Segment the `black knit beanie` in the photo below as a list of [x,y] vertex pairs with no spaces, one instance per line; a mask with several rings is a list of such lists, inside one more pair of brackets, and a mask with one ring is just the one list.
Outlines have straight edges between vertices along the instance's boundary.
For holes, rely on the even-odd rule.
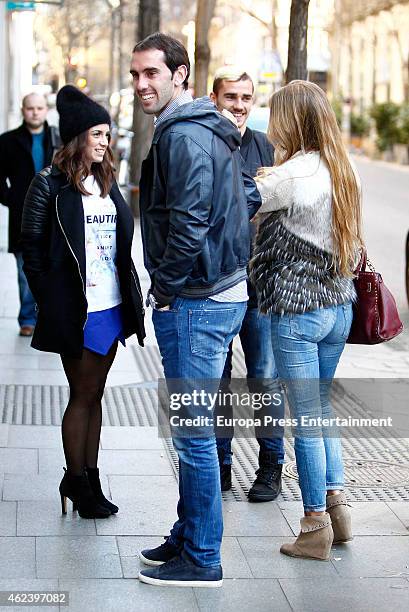
[[66,85],[59,90],[56,100],[56,107],[59,114],[59,129],[61,137],[63,143],[66,144],[78,135],[96,125],[103,124],[111,125],[111,119],[107,110],[87,96],[74,86],[70,85]]

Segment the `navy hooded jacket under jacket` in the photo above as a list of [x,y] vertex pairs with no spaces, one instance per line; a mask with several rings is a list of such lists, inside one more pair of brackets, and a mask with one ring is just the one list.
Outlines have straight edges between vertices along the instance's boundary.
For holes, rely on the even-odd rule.
[[240,153],[241,136],[236,127],[218,111],[209,98],[205,97],[181,106],[156,128],[148,158],[143,162],[140,189],[141,223],[145,265],[152,280],[151,291],[160,304],[169,304],[178,296],[197,298],[209,297],[233,286],[247,277],[246,269],[250,252],[249,220],[259,208],[261,200],[253,179],[243,171],[243,162]]

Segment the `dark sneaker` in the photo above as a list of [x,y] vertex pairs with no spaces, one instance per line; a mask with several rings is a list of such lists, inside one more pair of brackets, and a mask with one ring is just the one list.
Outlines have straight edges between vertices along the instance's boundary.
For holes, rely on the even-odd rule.
[[221,463],[220,468],[221,491],[227,491],[231,489],[232,487],[232,468],[231,464],[222,464]]
[[152,549],[146,549],[142,550],[139,554],[140,559],[145,565],[152,566],[157,566],[161,565],[165,563],[176,556],[180,551],[178,548],[169,543],[166,538],[164,543],[157,547]]
[[[221,491],[229,491],[232,487],[232,467],[231,463],[224,463],[225,458],[226,454],[223,448],[218,448],[217,451],[220,471]],[[231,457],[232,455],[230,452],[229,454]]]
[[275,500],[281,492],[282,484],[281,480],[282,472],[282,465],[277,463],[274,453],[267,451],[260,451],[259,456],[259,468],[256,472],[257,477],[248,493],[248,499],[252,502],[262,502]]
[[222,586],[223,580],[222,567],[200,567],[194,564],[190,559],[186,553],[182,552],[180,556],[176,557],[157,567],[140,571],[138,578],[142,582],[153,585],[162,586],[201,587],[217,588]]

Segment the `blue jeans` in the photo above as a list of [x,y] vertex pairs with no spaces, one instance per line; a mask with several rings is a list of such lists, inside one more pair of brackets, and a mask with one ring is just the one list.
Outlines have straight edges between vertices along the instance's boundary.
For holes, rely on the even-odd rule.
[[[254,391],[273,394],[279,391],[278,378],[271,341],[271,317],[260,314],[257,308],[247,308],[240,332],[240,337],[246,365],[249,388],[254,378],[260,382]],[[279,428],[275,428],[274,437],[260,437],[256,435],[261,450],[274,452],[280,465],[284,463],[284,448],[283,431]],[[232,452],[231,447],[233,432],[231,432],[231,437],[216,438],[217,448],[224,451],[223,464],[232,464]],[[233,348],[230,343],[222,378],[227,381],[231,381]],[[284,400],[279,409],[271,416],[278,418],[284,418]],[[232,410],[226,410],[225,406],[222,413],[228,418],[232,418]]]
[[[291,415],[299,423],[293,430],[295,441],[294,443],[299,481],[305,511],[323,511],[326,507],[326,491],[344,488],[344,477],[341,442],[334,428],[321,427],[312,422],[308,425],[308,419],[323,418],[331,418],[333,414],[329,399],[330,390],[335,371],[349,334],[352,320],[352,304],[346,304],[312,311],[303,314],[283,315],[273,314],[271,318],[272,324],[272,343],[279,376],[286,383]],[[306,426],[301,426],[302,416],[307,420]]]
[[[207,299],[192,299],[178,298],[172,303],[170,311],[153,311],[153,321],[168,387],[179,378],[185,393],[190,381],[204,381],[214,388],[205,390],[217,392],[229,344],[239,331],[246,308],[246,302],[234,303],[222,303]],[[169,542],[175,546],[182,546],[198,566],[209,567],[220,565],[220,550],[223,526],[219,468],[214,434],[212,430],[204,437],[180,436],[172,432],[173,444],[179,458],[179,500],[177,508],[178,518],[170,533]],[[200,404],[200,413],[206,412],[207,404]]]
[[20,301],[20,309],[18,317],[18,322],[21,327],[26,325],[35,326],[37,318],[37,314],[35,308],[35,301],[30,289],[25,275],[23,269],[23,259],[21,251],[14,253],[16,259],[18,276],[19,295]]

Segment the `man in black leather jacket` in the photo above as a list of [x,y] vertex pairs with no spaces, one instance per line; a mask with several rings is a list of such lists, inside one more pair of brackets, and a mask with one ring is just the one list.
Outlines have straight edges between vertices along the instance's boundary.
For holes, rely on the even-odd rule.
[[[135,93],[139,98],[145,113],[156,115],[156,124],[151,150],[143,165],[140,192],[141,223],[145,262],[151,278],[149,301],[153,308],[153,321],[169,390],[173,398],[183,392],[192,397],[196,390],[217,392],[229,344],[240,328],[247,304],[246,268],[250,252],[249,218],[259,207],[260,197],[252,179],[242,175],[243,165],[239,149],[241,138],[236,126],[220,113],[208,98],[193,100],[187,89],[190,68],[187,52],[177,40],[162,34],[154,34],[135,46],[131,67]],[[155,568],[140,572],[139,579],[151,584],[190,586],[222,586],[220,547],[223,528],[219,471],[213,425],[200,429],[194,425],[187,431],[171,422],[173,442],[179,457],[179,490],[178,519],[164,545],[140,552],[141,560]],[[207,394],[198,404],[192,401],[187,412],[190,417],[211,417],[211,402]]]

